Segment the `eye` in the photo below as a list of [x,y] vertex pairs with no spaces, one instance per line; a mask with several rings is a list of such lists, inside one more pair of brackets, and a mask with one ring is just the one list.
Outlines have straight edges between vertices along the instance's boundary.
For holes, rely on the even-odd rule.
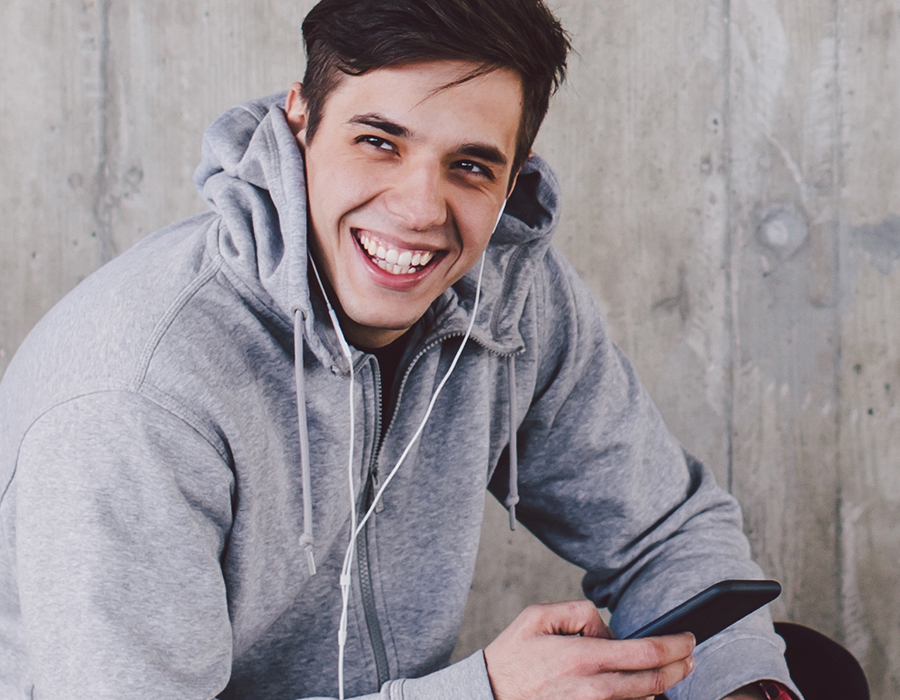
[[487,178],[489,180],[494,180],[495,178],[494,174],[490,169],[483,165],[474,161],[463,160],[456,163],[455,167],[468,173],[478,176]]
[[379,150],[390,152],[396,152],[396,146],[389,141],[383,138],[373,135],[364,135],[356,138],[356,143],[363,143],[371,146]]

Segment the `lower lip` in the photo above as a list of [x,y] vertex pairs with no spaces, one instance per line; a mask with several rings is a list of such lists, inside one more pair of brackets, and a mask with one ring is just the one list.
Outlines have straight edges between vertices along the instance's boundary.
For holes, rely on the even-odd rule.
[[405,291],[417,285],[429,274],[439,261],[434,259],[425,267],[413,273],[397,275],[389,273],[377,266],[372,259],[363,249],[355,235],[353,236],[357,251],[366,264],[366,268],[380,286],[399,291]]

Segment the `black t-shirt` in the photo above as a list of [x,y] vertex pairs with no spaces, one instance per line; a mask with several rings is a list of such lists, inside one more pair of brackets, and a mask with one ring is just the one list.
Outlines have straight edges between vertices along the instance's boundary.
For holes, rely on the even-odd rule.
[[381,378],[382,407],[381,426],[381,436],[383,437],[393,413],[392,401],[393,397],[393,387],[401,359],[406,348],[408,334],[404,334],[394,341],[383,347],[375,349],[359,347],[360,350],[373,354],[378,361]]

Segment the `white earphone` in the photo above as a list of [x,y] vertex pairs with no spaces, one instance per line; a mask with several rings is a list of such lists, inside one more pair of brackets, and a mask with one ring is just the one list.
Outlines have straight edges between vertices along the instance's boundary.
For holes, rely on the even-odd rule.
[[[460,345],[445,375],[434,391],[422,421],[386,478],[380,486],[362,520],[357,523],[356,496],[354,488],[354,463],[353,454],[355,435],[354,389],[354,376],[352,352],[344,336],[338,319],[331,304],[314,261],[310,258],[315,275],[326,302],[331,322],[338,338],[342,353],[348,362],[350,374],[349,400],[350,438],[348,461],[348,476],[351,507],[351,532],[349,544],[345,552],[340,579],[342,606],[338,637],[339,656],[338,669],[339,700],[344,700],[344,666],[352,566],[356,540],[374,511],[383,493],[402,465],[411,449],[422,433],[440,393],[455,368],[473,329],[479,305],[486,250],[481,257],[474,302],[468,327]],[[505,211],[506,199],[492,228],[492,235],[496,230]]]

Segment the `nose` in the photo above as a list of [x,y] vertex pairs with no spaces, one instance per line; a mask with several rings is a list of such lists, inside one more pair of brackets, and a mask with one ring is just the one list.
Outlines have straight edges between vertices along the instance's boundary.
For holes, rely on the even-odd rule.
[[444,224],[448,215],[448,204],[445,197],[440,164],[425,162],[411,162],[398,169],[397,177],[386,195],[386,205],[389,212],[400,220],[406,228],[415,231],[425,231]]

